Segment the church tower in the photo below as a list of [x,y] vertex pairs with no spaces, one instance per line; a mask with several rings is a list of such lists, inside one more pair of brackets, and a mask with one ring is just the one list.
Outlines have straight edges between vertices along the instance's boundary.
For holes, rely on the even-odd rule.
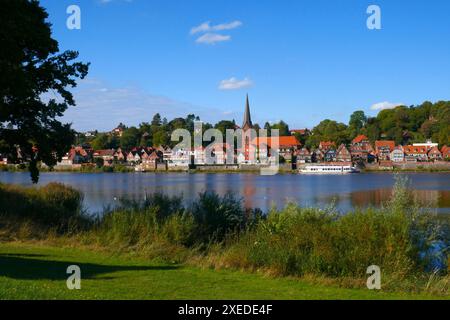
[[246,101],[246,105],[244,114],[244,118],[242,128],[243,131],[247,131],[247,130],[252,128],[253,127],[251,119],[250,111],[248,94],[247,93]]
[[250,157],[250,149],[251,137],[252,139],[251,133],[253,126],[251,119],[249,101],[248,95],[247,93],[246,102],[243,124],[242,123],[242,128],[244,140],[244,153],[245,161],[247,161],[251,160]]

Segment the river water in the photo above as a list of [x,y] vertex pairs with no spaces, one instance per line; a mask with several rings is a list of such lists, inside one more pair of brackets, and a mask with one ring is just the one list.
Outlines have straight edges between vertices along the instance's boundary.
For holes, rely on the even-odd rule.
[[[379,206],[384,202],[389,199],[395,176],[391,173],[368,173],[341,175],[309,175],[281,174],[273,176],[263,176],[255,174],[215,174],[197,173],[193,174],[183,173],[68,173],[54,172],[52,173],[41,173],[39,185],[51,182],[59,182],[70,185],[83,192],[85,207],[92,213],[99,212],[106,206],[116,204],[117,200],[123,198],[139,200],[144,198],[146,194],[160,192],[170,195],[182,196],[187,204],[191,203],[202,191],[214,191],[221,195],[231,192],[243,199],[244,205],[248,207],[257,207],[266,212],[272,205],[283,207],[288,202],[295,202],[302,206],[326,207],[333,203],[340,211],[344,212],[356,207]],[[434,208],[443,213],[450,214],[450,173],[404,173],[409,179],[416,198],[422,203],[424,207]],[[27,185],[31,185],[29,174],[25,172],[0,172],[0,182]]]

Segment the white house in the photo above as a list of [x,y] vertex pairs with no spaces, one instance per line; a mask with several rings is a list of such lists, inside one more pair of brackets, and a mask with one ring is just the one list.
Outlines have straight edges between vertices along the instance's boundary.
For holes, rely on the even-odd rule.
[[190,150],[182,149],[175,149],[171,152],[170,156],[166,154],[164,156],[168,166],[171,167],[179,167],[177,166],[184,167],[189,166],[190,162],[191,151]]
[[405,158],[404,157],[404,152],[402,147],[400,146],[396,147],[395,147],[393,151],[390,154],[390,160],[393,162],[404,162]]

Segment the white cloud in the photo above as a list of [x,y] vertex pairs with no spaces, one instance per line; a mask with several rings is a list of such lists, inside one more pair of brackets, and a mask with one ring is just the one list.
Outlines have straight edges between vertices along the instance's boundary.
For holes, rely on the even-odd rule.
[[190,32],[191,35],[202,32],[205,32],[210,31],[211,25],[210,27],[210,22],[205,22],[198,26],[192,28]]
[[191,35],[198,33],[216,31],[231,30],[239,27],[242,26],[242,22],[237,20],[231,22],[215,25],[212,26],[209,21],[203,23],[198,26],[192,28],[190,34],[191,32]]
[[110,3],[114,1],[121,1],[130,3],[134,0],[99,0],[101,4],[106,4]]
[[190,34],[193,35],[200,33],[204,34],[200,36],[196,39],[196,43],[213,44],[220,42],[232,40],[230,35],[225,35],[217,33],[226,30],[231,30],[240,27],[243,22],[236,20],[231,22],[216,25],[212,25],[209,21],[203,23],[195,27],[191,28]]
[[369,108],[372,110],[379,110],[392,109],[398,106],[405,105],[402,103],[394,103],[386,101],[384,102],[382,102],[374,104]]
[[237,78],[233,77],[232,78],[223,80],[220,82],[219,87],[220,90],[236,90],[238,89],[247,88],[253,85],[253,83],[249,78],[245,78],[242,80],[238,80]]
[[243,23],[240,21],[236,20],[229,23],[220,24],[212,27],[212,30],[217,31],[227,30],[231,30],[239,27],[242,26]]
[[[124,87],[113,87],[108,85],[104,82],[97,79],[89,78],[79,81],[79,86],[72,90],[76,104],[76,107],[69,107],[62,119],[65,122],[72,122],[75,130],[82,131],[92,130],[96,129],[100,131],[109,131],[121,122],[127,125],[137,125],[142,122],[149,122],[155,113],[160,113],[162,117],[165,117],[170,120],[176,117],[184,117],[188,114],[194,113],[204,119],[212,120],[219,116],[221,111],[215,108],[209,108],[196,106],[189,103],[179,101],[160,95],[156,95],[148,93],[137,87],[130,86]],[[59,99],[52,93],[46,93],[42,99],[47,100],[53,98]]]
[[207,33],[201,36],[197,39],[196,40],[197,43],[214,44],[218,42],[229,41],[231,38],[231,36],[227,35],[222,35],[214,33]]

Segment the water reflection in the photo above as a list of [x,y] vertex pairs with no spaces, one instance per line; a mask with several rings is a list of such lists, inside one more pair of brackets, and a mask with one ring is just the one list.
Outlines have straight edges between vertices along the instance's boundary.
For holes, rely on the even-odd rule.
[[[171,174],[131,173],[103,174],[57,173],[41,173],[40,185],[55,181],[71,185],[83,192],[85,196],[85,204],[90,211],[101,211],[104,206],[114,204],[114,199],[126,198],[136,200],[143,199],[145,195],[155,192],[161,192],[173,196],[182,196],[187,204],[191,203],[202,191],[214,191],[221,195],[231,192],[242,198],[246,207],[258,207],[266,211],[273,205],[280,207],[284,206],[287,202],[295,202],[303,206],[313,206],[326,207],[334,204],[340,211],[347,211],[356,207],[379,206],[390,198],[395,177],[390,173],[376,174],[335,175],[331,176],[291,175],[262,176],[254,174],[198,174],[176,173]],[[450,213],[450,173],[407,173],[414,191],[414,196],[424,207],[439,208],[441,212]],[[31,185],[28,173],[19,173],[1,172],[0,177],[0,182]]]

